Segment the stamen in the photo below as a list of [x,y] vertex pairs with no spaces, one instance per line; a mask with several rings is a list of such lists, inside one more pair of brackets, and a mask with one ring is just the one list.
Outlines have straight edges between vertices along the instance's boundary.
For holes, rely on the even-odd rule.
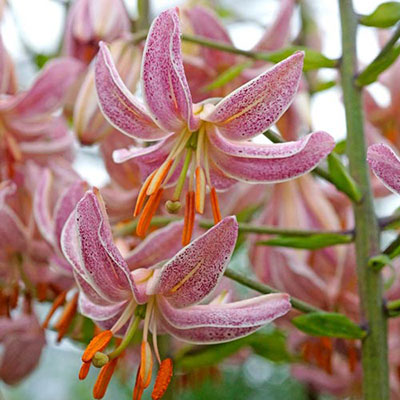
[[91,364],[91,362],[83,362],[80,369],[79,374],[79,380],[84,380],[87,376],[89,372]]
[[222,218],[221,217],[217,195],[216,191],[214,187],[212,187],[210,193],[211,202],[213,215],[214,220],[214,224],[216,224],[220,222]]
[[134,211],[134,217],[138,216],[143,206],[144,202],[146,198],[146,193],[149,186],[153,178],[157,171],[158,170],[154,170],[147,178],[142,186],[138,196],[137,199]]
[[70,325],[74,316],[75,316],[77,309],[79,293],[78,291],[69,302],[68,302],[60,319],[55,326],[55,329],[58,331],[57,342],[60,342],[64,336],[67,332]]
[[120,317],[110,330],[113,334],[116,334],[126,323],[133,314],[134,311],[136,306],[136,303],[134,299],[132,299],[121,315]]
[[144,237],[148,228],[150,227],[151,220],[155,213],[159,205],[162,196],[163,190],[161,187],[157,192],[153,193],[149,198],[147,202],[139,219],[137,227],[136,232],[139,237]]
[[146,341],[142,341],[141,348],[141,357],[140,372],[139,376],[141,381],[141,384],[143,388],[147,388],[149,385],[151,381],[152,369],[153,365],[153,361],[151,349],[149,343]]
[[146,193],[149,197],[150,196],[158,190],[163,182],[163,181],[167,175],[170,168],[171,168],[173,161],[174,160],[170,159],[164,162],[157,171],[147,189]]
[[39,282],[36,287],[36,295],[37,299],[39,302],[43,302],[45,299],[46,301],[48,285],[47,282]]
[[355,370],[357,365],[358,358],[357,349],[355,345],[351,343],[350,342],[348,349],[348,362],[349,370],[352,374]]
[[184,225],[182,237],[182,245],[185,246],[190,243],[194,225],[195,211],[195,200],[193,191],[189,191],[186,195],[186,200],[184,220]]
[[196,169],[196,199],[195,197],[196,210],[198,213],[203,214],[204,210],[205,197],[206,191],[206,184],[205,175],[203,170],[200,165]]
[[183,166],[176,185],[172,200],[177,202],[180,198],[185,181],[187,176],[187,172],[190,165],[193,150],[190,148],[188,148],[186,154]]
[[110,330],[106,330],[97,335],[91,340],[82,356],[82,361],[85,362],[90,362],[96,353],[99,352],[103,351],[111,340],[113,336],[113,332]]
[[163,360],[161,364],[157,375],[152,394],[152,400],[160,400],[165,393],[168,387],[172,377],[173,373],[173,368],[172,359],[168,358]]
[[108,356],[110,360],[112,360],[120,356],[121,354],[126,348],[130,343],[139,325],[141,319],[139,316],[135,316],[132,321],[123,339],[116,349],[111,352]]
[[55,312],[59,307],[63,305],[66,299],[67,291],[63,291],[56,297],[46,318],[42,325],[42,328],[45,329],[47,328],[50,321]]
[[136,377],[136,381],[133,394],[133,400],[140,400],[142,396],[144,389],[144,388],[141,383],[140,374],[140,366],[139,366]]
[[111,361],[103,367],[102,368],[99,374],[93,389],[93,397],[96,399],[102,399],[104,396],[108,387],[110,381],[115,369],[118,360],[117,358]]

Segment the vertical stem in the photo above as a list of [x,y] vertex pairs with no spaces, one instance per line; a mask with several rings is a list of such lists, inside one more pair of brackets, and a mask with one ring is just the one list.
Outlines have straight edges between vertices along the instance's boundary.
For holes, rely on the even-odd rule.
[[137,0],[138,13],[139,17],[137,21],[137,28],[136,26],[137,31],[146,30],[149,28],[150,24],[150,0]]
[[365,400],[389,400],[387,350],[387,323],[382,304],[382,283],[380,273],[366,266],[370,256],[377,254],[379,242],[379,230],[373,207],[373,201],[366,159],[366,144],[364,135],[361,91],[355,85],[354,78],[357,71],[356,38],[357,20],[353,9],[352,0],[339,0],[340,13],[342,30],[342,52],[341,77],[346,117],[347,139],[347,153],[350,165],[350,172],[364,194],[361,202],[353,205],[355,219],[356,233],[355,245],[356,249],[357,270],[362,322],[366,324],[369,333],[362,343],[363,389]]

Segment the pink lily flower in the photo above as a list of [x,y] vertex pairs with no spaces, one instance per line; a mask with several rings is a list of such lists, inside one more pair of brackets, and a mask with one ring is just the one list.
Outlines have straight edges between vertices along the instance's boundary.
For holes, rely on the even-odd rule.
[[130,32],[130,20],[124,4],[122,0],[76,0],[70,10],[67,18],[63,52],[67,55],[75,58],[87,64],[88,65],[98,50],[98,45],[99,41],[104,40],[111,42],[122,37]]
[[[183,56],[185,71],[194,101],[198,102],[210,97],[222,97],[255,77],[265,70],[266,62],[260,61],[252,63],[244,57],[210,48],[192,45],[186,47]],[[233,46],[232,41],[226,29],[212,9],[199,6],[194,6],[184,10],[184,17],[188,19],[188,24],[195,34],[201,37]],[[280,7],[277,15],[273,23],[264,33],[260,39],[252,49],[254,51],[266,52],[280,49],[288,42],[290,31],[290,24],[295,4],[294,0],[285,0],[280,2]],[[208,85],[216,80],[218,76],[234,66],[243,65],[243,71],[228,83],[217,89],[207,89]],[[197,55],[192,49],[198,49]]]
[[0,99],[0,173],[5,178],[14,176],[14,167],[16,163],[23,163],[27,160],[34,160],[42,165],[47,163],[50,159],[60,157],[71,159],[73,152],[73,135],[69,132],[66,122],[62,117],[53,114],[63,104],[70,86],[83,69],[81,63],[71,59],[63,58],[49,62],[28,91],[10,95],[3,95]]
[[[159,259],[161,251],[171,251],[166,244],[172,240],[171,233],[176,234],[176,223],[158,231],[144,241],[128,258],[137,268],[130,272],[127,263],[114,244],[103,201],[98,192],[89,191],[79,203],[65,225],[61,240],[64,254],[71,264],[80,290],[79,302],[81,313],[92,319],[106,330],[92,340],[82,357],[83,363],[80,374],[81,379],[86,376],[91,364],[103,367],[94,389],[94,398],[100,398],[104,395],[107,385],[119,356],[128,344],[140,321],[144,317],[141,359],[134,395],[134,399],[140,399],[143,391],[150,383],[153,358],[147,335],[151,329],[153,338],[153,349],[160,366],[153,393],[154,399],[160,399],[165,391],[172,374],[172,360],[161,360],[157,344],[157,332],[165,332],[185,342],[206,344],[229,341],[249,334],[275,319],[287,313],[290,309],[289,297],[285,294],[266,295],[228,304],[222,302],[197,305],[211,294],[221,279],[235,246],[238,229],[235,217],[227,217],[170,259]],[[113,335],[123,336],[122,344],[109,354],[102,353]]]
[[[221,219],[216,190],[225,190],[238,181],[268,183],[291,179],[312,170],[334,147],[333,137],[324,132],[315,132],[297,141],[283,144],[259,145],[248,141],[265,131],[286,111],[295,96],[301,76],[304,54],[298,52],[233,92],[215,105],[210,102],[193,105],[182,62],[179,19],[177,9],[162,12],[153,22],[145,45],[142,67],[142,89],[145,106],[128,91],[118,74],[105,44],[100,44],[100,51],[96,61],[96,85],[100,104],[105,117],[120,131],[137,139],[148,141],[160,140],[156,144],[143,148],[124,149],[114,153],[114,161],[121,162],[134,159],[139,167],[144,182],[133,215],[140,216],[137,229],[138,236],[144,236],[152,218],[157,209],[165,187],[176,187],[172,199],[165,204],[170,212],[176,212],[181,206],[180,200],[185,183],[188,179],[185,212],[185,224],[182,240],[183,245],[189,243],[196,213],[204,213],[206,191],[209,187],[214,219],[216,223]],[[150,197],[145,206],[146,197]]]
[[368,148],[367,160],[373,172],[378,178],[388,189],[397,194],[400,194],[400,159],[392,149],[388,145],[382,143],[378,144],[374,144]]

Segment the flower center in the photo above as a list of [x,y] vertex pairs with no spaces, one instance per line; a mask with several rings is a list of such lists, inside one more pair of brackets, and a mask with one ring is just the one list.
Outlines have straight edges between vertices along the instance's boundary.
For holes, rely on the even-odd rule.
[[179,167],[181,170],[174,184],[174,191],[172,197],[164,204],[169,213],[175,213],[180,210],[182,194],[187,183],[187,189],[185,200],[184,225],[181,244],[186,245],[191,241],[196,211],[199,215],[204,213],[206,191],[207,185],[210,189],[210,199],[215,224],[221,220],[221,216],[216,191],[211,182],[208,153],[208,140],[206,132],[206,123],[202,123],[198,131],[190,133],[186,128],[179,136],[166,159],[161,166],[150,174],[144,183],[139,193],[134,212],[135,217],[140,215],[135,233],[140,237],[144,237],[150,225],[151,220],[158,208],[165,187],[171,185]]

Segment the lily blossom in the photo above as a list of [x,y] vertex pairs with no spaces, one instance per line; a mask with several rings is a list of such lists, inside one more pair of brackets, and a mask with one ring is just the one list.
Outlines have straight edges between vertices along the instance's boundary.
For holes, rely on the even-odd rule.
[[[92,339],[82,357],[83,364],[80,373],[80,379],[86,377],[91,364],[102,368],[94,388],[94,399],[102,398],[119,357],[128,345],[139,326],[140,321],[144,318],[141,357],[133,399],[140,399],[145,388],[150,384],[154,353],[160,366],[152,396],[153,399],[161,399],[172,376],[172,359],[161,360],[157,344],[157,332],[165,332],[185,342],[207,344],[230,341],[249,334],[288,312],[290,308],[289,296],[285,294],[266,295],[228,304],[221,298],[209,304],[198,304],[210,295],[220,281],[234,249],[238,232],[238,227],[235,217],[227,217],[170,259],[160,261],[157,256],[159,247],[160,240],[168,242],[171,234],[176,235],[176,225],[168,226],[148,237],[129,257],[132,264],[134,260],[137,268],[131,272],[126,261],[113,243],[111,230],[100,194],[96,190],[87,192],[67,221],[61,239],[63,252],[71,264],[80,290],[79,302],[81,313],[92,319],[105,330]],[[110,353],[103,352],[114,335],[124,337],[119,345]],[[147,336],[152,332],[153,352]],[[148,266],[152,258],[156,265]],[[150,253],[151,248],[155,254]]]
[[373,172],[388,189],[397,194],[400,194],[400,159],[392,149],[388,145],[381,143],[372,145],[368,149],[367,160]]
[[187,180],[185,223],[182,240],[184,245],[190,242],[195,213],[203,214],[207,187],[209,191],[215,224],[221,220],[216,191],[227,189],[238,181],[254,183],[267,183],[283,181],[297,177],[313,169],[334,147],[334,139],[326,132],[315,132],[296,141],[282,144],[259,145],[248,141],[263,132],[276,122],[289,106],[295,95],[301,78],[304,53],[298,52],[234,91],[215,105],[211,101],[200,104],[193,104],[182,61],[179,18],[176,8],[160,13],[150,28],[143,55],[141,83],[145,106],[130,93],[119,76],[107,46],[102,42],[96,62],[96,86],[100,104],[104,115],[118,130],[136,139],[159,142],[149,147],[124,149],[114,152],[114,161],[119,163],[134,159],[138,165],[144,182],[135,207],[134,216],[140,215],[137,230],[138,236],[144,236],[158,207],[164,188],[176,187],[171,200],[166,203],[167,211],[174,213],[181,207],[182,193]]

